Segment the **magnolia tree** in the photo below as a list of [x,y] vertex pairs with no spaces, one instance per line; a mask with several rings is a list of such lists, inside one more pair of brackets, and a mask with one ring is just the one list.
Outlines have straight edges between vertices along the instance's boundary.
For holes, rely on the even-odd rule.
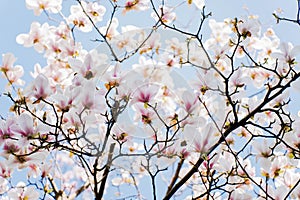
[[[16,59],[12,53],[5,53],[2,57],[1,71],[8,84],[3,93],[12,102],[9,112],[0,122],[0,199],[11,199],[170,199],[300,199],[300,176],[299,172],[300,142],[300,120],[295,110],[287,108],[291,100],[290,89],[299,89],[300,68],[296,57],[300,50],[300,46],[282,42],[271,28],[262,28],[258,16],[252,15],[217,22],[202,0],[175,1],[129,0],[85,1],[81,0],[65,2],[61,0],[26,0],[26,6],[38,16],[43,14],[48,18],[45,23],[33,22],[28,33],[17,35],[16,42],[26,47],[32,47],[46,59],[46,66],[36,64],[31,72],[32,78],[26,85],[22,78],[24,71],[22,66],[14,64]],[[274,21],[300,24],[298,8],[295,8],[296,18],[286,18],[280,13],[274,13]],[[87,51],[79,40],[84,37],[89,37],[96,48]],[[176,18],[183,13],[186,20],[183,27]],[[142,21],[146,27],[136,26],[134,21]],[[88,32],[94,33],[95,37],[91,37]]]

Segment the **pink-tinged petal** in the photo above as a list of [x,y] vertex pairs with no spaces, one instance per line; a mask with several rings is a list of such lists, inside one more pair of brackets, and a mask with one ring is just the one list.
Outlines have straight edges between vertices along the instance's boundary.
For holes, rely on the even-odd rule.
[[6,53],[8,54],[3,54],[2,56],[2,60],[1,71],[6,72],[10,70],[13,66],[13,65],[16,60],[15,56],[11,53]]
[[95,92],[96,88],[95,83],[91,80],[87,80],[81,88],[81,90],[80,101],[84,108],[90,109],[94,106],[96,102],[95,101]]
[[22,113],[17,120],[17,125],[12,126],[12,128],[11,128],[13,133],[23,135],[21,136],[27,137],[33,135],[35,131],[34,130],[33,120],[31,116],[29,114],[23,113]]
[[137,102],[144,103],[149,103],[155,96],[158,92],[159,88],[157,85],[144,85],[146,86],[139,87],[135,92],[133,98],[131,102],[131,104],[133,104]]
[[198,97],[194,94],[188,91],[185,91],[182,95],[183,102],[184,104],[185,110],[189,113],[193,112],[196,107],[197,107]]
[[87,54],[84,61],[84,66],[86,71],[90,71],[93,67],[93,63],[94,63],[92,58],[90,54]]
[[19,126],[21,130],[20,134],[21,133],[24,136],[29,136],[33,134],[34,134],[34,128],[33,121],[32,117],[28,114],[23,113],[23,114],[20,115],[18,122]]
[[296,47],[292,47],[294,48],[292,49],[290,54],[292,58],[293,57],[294,57],[300,54],[300,46],[294,46]]
[[33,96],[38,99],[45,98],[50,95],[51,91],[49,84],[49,81],[47,77],[42,74],[39,74],[36,78],[34,82],[33,89]]

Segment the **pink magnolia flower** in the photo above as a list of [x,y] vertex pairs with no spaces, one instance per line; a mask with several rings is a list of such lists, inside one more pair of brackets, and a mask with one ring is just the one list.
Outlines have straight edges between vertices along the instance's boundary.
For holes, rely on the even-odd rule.
[[119,124],[115,125],[112,129],[112,131],[114,139],[115,139],[120,142],[123,143],[123,142],[127,142],[131,140],[132,136],[131,136],[133,131],[132,127],[128,126],[124,124]]
[[62,45],[63,47],[62,42],[63,44],[64,40],[58,40],[54,39],[50,38],[52,39],[49,38],[46,45],[47,45],[47,48],[45,53],[44,56],[49,58],[53,57],[54,58],[61,58],[60,54],[62,53]]
[[284,174],[285,170],[291,167],[291,165],[288,161],[288,158],[285,156],[275,156],[267,158],[261,160],[260,162],[261,166],[260,170],[261,170],[262,175],[268,178],[272,178],[274,179],[280,177],[282,177]]
[[20,151],[21,148],[17,143],[10,140],[11,141],[6,141],[3,147],[3,152],[1,152],[1,155],[6,158],[8,159],[8,158],[12,153],[16,153]]
[[50,87],[48,79],[45,75],[41,74],[39,74],[35,79],[29,88],[27,88],[28,93],[34,97],[38,100],[40,99],[44,99],[48,97],[52,92]]
[[81,5],[72,5],[70,8],[71,15],[67,18],[69,23],[73,23],[78,29],[84,32],[88,32],[92,31],[93,26],[91,22],[88,17],[87,17],[83,11],[83,8],[92,20],[94,24],[95,23],[98,23],[96,22],[102,21],[104,15],[106,11],[106,9],[104,6],[100,5],[96,2],[92,2],[80,1]]
[[125,8],[123,12],[123,13],[127,13],[126,12],[131,10],[142,11],[146,10],[150,7],[149,6],[150,1],[148,0],[127,0],[125,4]]
[[183,133],[185,141],[187,142],[187,146],[194,152],[201,153],[207,153],[207,151],[216,143],[219,138],[219,134],[217,130],[213,124],[211,123],[207,123],[209,124],[204,125],[202,129],[194,125],[185,125]]
[[190,114],[196,109],[199,104],[198,102],[199,100],[198,101],[198,96],[197,96],[193,93],[192,93],[189,91],[185,91],[184,93],[183,91],[182,98],[184,106],[186,112]]
[[13,65],[16,60],[15,56],[11,53],[5,53],[7,54],[3,54],[2,57],[2,65],[0,67],[1,71],[4,72],[10,71],[13,67]]
[[141,104],[136,104],[135,103],[134,108],[136,111],[136,119],[134,120],[138,120],[144,123],[145,124],[149,124],[153,123],[153,119],[154,120],[156,116],[153,110],[151,109],[149,109]]
[[100,3],[96,2],[91,2],[85,3],[87,2],[83,1],[81,2],[86,11],[92,19],[94,23],[97,22],[102,21],[104,15],[106,11],[106,8],[103,6],[98,4]]
[[[84,32],[88,32],[92,31],[92,24],[89,20],[85,14],[82,10],[81,6],[79,5],[72,5],[70,8],[70,13],[71,13],[67,20],[68,20],[68,23],[73,24],[80,30]],[[82,5],[84,6],[86,5],[84,1],[81,1]]]
[[[45,162],[46,159],[49,153],[49,152],[42,151],[44,152],[39,151],[41,152],[36,152],[27,156],[21,156],[26,152],[20,152],[19,151],[20,155],[9,155],[8,158],[8,164],[14,167],[19,169],[23,169],[29,167],[29,170],[33,170],[35,168],[30,168],[30,166],[38,165],[43,162]],[[30,172],[33,173],[35,172]]]
[[271,148],[274,144],[269,141],[265,139],[263,141],[257,140],[253,141],[252,145],[254,148],[256,152],[257,156],[258,157],[267,158],[271,156],[272,155],[272,151]]
[[292,47],[294,46],[290,43],[283,43],[285,42],[281,43],[279,47],[280,51],[281,52],[275,52],[271,54],[273,56],[271,57],[277,58],[281,61],[286,63],[290,65],[294,65],[295,64],[295,60],[296,56],[300,54],[300,46],[298,46]]
[[249,16],[249,17],[246,18],[246,17],[242,19],[237,22],[237,27],[239,32],[242,36],[243,38],[257,36],[260,34],[261,26],[261,25],[257,17],[253,16]]
[[70,27],[64,22],[61,22],[58,27],[54,26],[49,27],[49,30],[54,34],[55,38],[55,39],[59,40],[60,39],[67,40],[71,39],[72,35],[71,36],[71,31]]
[[14,166],[9,165],[8,161],[5,159],[6,160],[1,160],[0,165],[0,177],[5,178],[10,178],[13,172],[13,168]]
[[4,121],[0,121],[0,147],[2,143],[6,141],[5,140],[9,139],[15,136],[14,135],[14,134],[12,130],[15,125],[16,121],[15,118],[11,117],[7,119],[6,119],[5,123]]
[[133,94],[132,101],[131,99],[131,104],[137,103],[138,102],[146,104],[151,102],[153,100],[157,93],[159,88],[157,85],[150,84],[146,84],[146,85],[139,87]]
[[80,90],[75,87],[76,88],[72,88],[69,86],[63,91],[60,89],[58,89],[56,94],[52,96],[54,97],[53,98],[56,103],[56,105],[59,109],[59,111],[63,111],[65,112],[69,111],[69,110],[74,104],[75,99],[79,96],[80,92]]
[[92,81],[87,81],[81,88],[81,92],[79,101],[80,101],[84,108],[90,109],[91,108],[95,105],[96,101],[95,96],[95,88],[96,90],[95,83]]
[[13,127],[13,131],[15,134],[19,134],[24,137],[31,137],[38,133],[37,132],[33,123],[33,119],[32,116],[26,113],[22,113],[18,118],[17,124],[18,125]]
[[114,87],[118,87],[120,84],[124,76],[124,74],[122,70],[119,68],[121,68],[119,64],[117,64],[108,69],[108,70],[104,75],[103,79],[104,79],[106,83],[105,84],[106,89],[108,90]]
[[[151,34],[150,38],[147,39],[142,47],[141,49],[140,47],[140,54],[142,54],[153,50],[154,51],[158,52],[159,49],[161,45],[160,40],[160,34],[155,32],[156,33]],[[153,61],[154,60],[150,61],[153,62]]]
[[105,96],[105,91],[101,89],[96,89],[96,85],[94,81],[95,80],[86,80],[80,88],[80,94],[77,100],[85,109],[91,109],[103,112],[105,109],[106,108],[105,103],[105,99],[104,94]]
[[63,122],[67,127],[77,127],[77,128],[81,126],[81,124],[82,124],[78,115],[76,111],[72,109],[64,115]]
[[217,142],[218,136],[219,135],[214,125],[210,123],[206,125],[205,128],[201,129],[197,134],[194,139],[195,151],[198,152],[202,153],[206,153],[215,142]]
[[151,15],[156,21],[160,20],[164,23],[168,24],[173,22],[176,18],[176,14],[174,11],[173,13],[174,9],[174,8],[166,6],[160,6],[159,11],[160,9],[160,14],[159,19],[156,13],[154,11]]
[[219,81],[216,76],[214,71],[212,70],[206,70],[203,72],[197,71],[197,79],[192,81],[191,80],[191,85],[194,87],[192,88],[196,90],[201,93],[200,94],[204,95],[208,93],[206,92],[210,93],[210,89],[213,89],[218,87]]
[[118,25],[119,27],[119,22],[117,18],[113,17],[115,18],[112,18],[112,20],[108,22],[106,26],[102,27],[99,28],[101,29],[99,29],[104,36],[106,36],[107,39],[110,40],[114,37],[120,33],[117,30]]
[[137,47],[138,49],[138,45],[140,45],[140,41],[138,41],[137,36],[146,35],[146,33],[140,28],[132,25],[128,25],[126,26],[121,27],[121,31],[122,33],[118,35],[114,35],[116,36],[112,38],[112,43],[117,45],[116,46],[120,49],[123,49],[127,51],[127,52],[134,51]]
[[258,60],[262,63],[266,61],[265,59],[266,59],[270,58],[272,53],[275,52],[278,47],[280,43],[280,39],[277,37],[272,29],[268,29],[264,34],[265,35],[261,38],[255,38],[253,48],[258,49],[260,50],[258,58]]
[[9,84],[24,85],[25,82],[20,78],[24,75],[24,70],[22,66],[18,65],[17,65],[13,67],[13,69],[7,72],[6,75],[9,82]]
[[13,200],[21,200],[19,199],[26,200],[38,200],[39,198],[39,192],[33,187],[27,187],[25,183],[21,182],[19,182],[16,187],[8,191],[8,197]]
[[9,85],[13,84],[22,85],[24,84],[24,81],[20,79],[23,75],[24,74],[24,70],[22,66],[18,65],[14,66],[13,65],[16,60],[16,59],[13,54],[9,53],[7,53],[2,55],[2,64],[0,67],[0,72],[1,70],[4,74],[5,78],[9,81]]
[[[71,58],[69,59],[69,63],[72,69],[77,72],[81,74],[84,78],[89,79],[102,75],[102,74],[106,68],[106,62],[107,58],[106,56],[102,54],[98,54],[97,52],[90,52],[85,56],[83,61],[77,58]],[[98,59],[102,61],[101,62],[97,61]]]
[[33,46],[36,51],[40,53],[44,51],[46,49],[46,45],[45,44],[49,35],[49,27],[48,23],[44,23],[42,26],[41,24],[37,22],[33,22],[31,25],[29,34],[19,34],[16,38],[16,42],[20,44],[26,46],[24,47],[29,47]]
[[231,28],[227,22],[216,22],[216,20],[212,19],[210,19],[209,22],[209,26],[212,32],[211,38],[206,41],[205,44],[206,47],[211,47],[212,45],[219,44],[222,46],[227,45],[230,38],[230,35],[232,32]]
[[26,5],[28,9],[32,9],[34,12],[34,14],[38,16],[39,15],[44,11],[48,11],[52,13],[58,13],[62,8],[62,0],[26,0]]

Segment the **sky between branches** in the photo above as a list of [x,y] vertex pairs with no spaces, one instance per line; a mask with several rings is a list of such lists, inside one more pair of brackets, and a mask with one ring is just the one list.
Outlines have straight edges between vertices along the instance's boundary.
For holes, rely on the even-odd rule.
[[[262,28],[273,27],[275,32],[282,41],[287,42],[291,42],[295,45],[300,45],[300,37],[290,37],[299,33],[299,27],[291,23],[283,23],[276,27],[276,21],[272,15],[275,10],[281,9],[285,17],[295,18],[297,10],[297,6],[296,1],[289,0],[285,1],[281,0],[210,0],[206,2],[206,12],[212,12],[212,17],[218,21],[222,21],[226,18],[230,18],[239,17],[250,14],[258,15],[262,24]],[[34,16],[32,10],[26,9],[25,0],[0,0],[0,25],[1,29],[0,34],[0,53],[3,54],[9,52],[13,53],[17,58],[16,64],[19,64],[23,66],[25,71],[23,79],[28,82],[31,78],[29,72],[33,70],[33,66],[37,63],[40,63],[42,67],[46,64],[46,60],[32,48],[26,48],[21,45],[17,44],[15,39],[18,34],[23,33],[28,33],[30,26],[33,21],[41,21],[47,19],[46,15]],[[95,35],[91,34],[91,38],[86,37],[78,39],[83,41],[83,45],[85,49],[90,50],[98,46],[90,40],[98,36]],[[0,107],[2,111],[0,114],[7,115],[7,109],[3,109],[9,105],[9,101],[4,97],[0,97]],[[146,24],[142,18],[137,21],[134,19],[134,23],[139,24],[143,27],[151,26],[151,24]],[[63,0],[66,9],[69,9],[69,4],[74,4],[75,0]],[[0,86],[2,92],[6,83],[5,79],[0,79]],[[183,10],[177,17],[177,20],[187,15]],[[205,38],[205,34],[210,34],[204,30],[204,40]]]
[[[286,42],[291,42],[295,45],[300,45],[300,37],[291,37],[289,36],[299,34],[299,27],[290,23],[284,23],[279,26],[281,27],[276,27],[275,19],[272,15],[272,13],[279,8],[281,8],[285,17],[295,18],[297,9],[296,1],[290,0],[211,0],[207,0],[206,3],[207,11],[213,13],[212,17],[218,21],[222,21],[223,19],[228,17],[232,18],[250,14],[254,14],[259,16],[263,28],[269,27],[271,25],[280,39]],[[23,33],[28,33],[30,25],[33,21],[41,21],[41,19],[46,18],[46,16],[38,17],[34,16],[32,11],[25,8],[25,0],[0,0],[0,25],[1,29],[0,34],[0,54],[11,52],[18,58],[16,64],[23,65],[25,72],[25,80],[30,78],[29,71],[33,70],[34,63],[40,63],[42,66],[46,64],[42,56],[35,52],[33,48],[26,48],[16,43],[15,39],[18,34]],[[4,97],[0,97],[0,106],[1,110],[0,114],[6,115],[7,111],[8,100]],[[97,45],[89,40],[92,38],[79,38],[84,41],[83,46],[88,50],[96,47]],[[0,81],[1,92],[2,91],[6,82],[3,78]],[[65,0],[65,3],[72,3],[76,0]],[[141,23],[145,27],[150,24],[143,24],[143,20],[135,23]],[[184,10],[181,16],[177,17],[184,17]],[[299,106],[294,108],[299,111]]]

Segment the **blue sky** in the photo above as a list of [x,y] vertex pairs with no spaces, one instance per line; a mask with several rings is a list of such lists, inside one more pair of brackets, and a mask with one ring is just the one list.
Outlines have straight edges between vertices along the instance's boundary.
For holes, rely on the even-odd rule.
[[[207,11],[212,11],[213,17],[218,21],[228,17],[238,17],[249,14],[255,14],[259,15],[263,28],[273,27],[279,38],[283,41],[287,42],[291,41],[296,45],[300,45],[300,37],[295,37],[299,34],[300,26],[289,23],[283,22],[278,26],[276,25],[274,17],[272,16],[272,12],[280,7],[284,11],[283,15],[287,17],[296,18],[297,4],[296,0],[207,0]],[[17,58],[16,64],[20,64],[24,67],[26,80],[30,78],[29,72],[32,70],[35,63],[39,62],[42,66],[46,64],[42,56],[34,51],[33,48],[26,48],[16,43],[15,39],[18,34],[23,33],[28,33],[32,22],[35,21],[39,21],[43,22],[46,18],[43,14],[37,18],[31,10],[27,10],[25,4],[25,0],[0,0],[0,25],[1,29],[0,34],[0,54],[10,52],[14,54]],[[0,107],[1,109],[0,114],[6,115],[7,113],[6,109],[9,101],[5,97],[0,97]],[[88,47],[92,46],[89,38],[85,38]],[[5,84],[3,80],[0,80],[0,87],[3,88]],[[67,2],[75,2],[75,0],[67,0]],[[248,6],[248,10],[242,8]],[[182,0],[176,0],[180,2]]]
[[[206,2],[207,12],[212,11],[213,16],[217,21],[221,21],[225,18],[230,17],[238,17],[249,14],[255,14],[259,15],[263,28],[273,27],[275,31],[281,40],[286,42],[290,41],[296,44],[300,44],[300,37],[292,37],[298,35],[300,26],[294,24],[283,22],[278,26],[275,22],[272,12],[280,7],[284,12],[284,16],[288,17],[295,18],[297,10],[297,0],[207,0]],[[34,64],[39,63],[43,66],[46,64],[46,60],[39,54],[35,52],[33,48],[26,48],[16,43],[15,39],[18,34],[23,33],[28,33],[30,28],[31,22],[36,21],[44,22],[48,18],[43,14],[38,17],[34,15],[32,10],[27,10],[25,4],[25,0],[0,0],[0,25],[1,29],[0,34],[0,54],[11,52],[17,57],[16,64],[21,64],[24,68],[25,72],[24,76],[25,80],[30,79],[29,71],[33,69]],[[83,45],[87,48],[92,48],[96,46],[88,39],[95,39],[88,36],[81,39],[85,41]],[[132,18],[136,24],[143,24],[145,28],[151,24],[144,24],[144,20],[137,21],[137,18]],[[75,0],[64,0],[64,5],[75,2]],[[178,19],[185,16],[186,12],[182,11],[182,13],[178,13]],[[0,104],[5,105],[7,101],[1,97],[0,100],[1,100]],[[0,87],[3,88],[4,84],[3,80],[0,80]],[[175,0],[181,2],[184,0]]]
[[[221,20],[227,17],[238,17],[250,13],[259,15],[264,27],[272,25],[281,39],[287,41],[291,40],[292,42],[300,44],[300,37],[290,37],[290,36],[299,34],[299,28],[295,25],[287,23],[283,23],[279,26],[275,26],[275,21],[272,12],[278,8],[282,8],[285,16],[294,17],[296,13],[296,8],[297,4],[295,0],[206,0],[207,7],[207,11],[212,11],[213,17],[217,20]],[[42,21],[47,18],[43,14],[39,17],[34,16],[32,11],[26,9],[25,0],[1,0],[0,5],[0,25],[1,29],[0,34],[0,53],[13,52],[18,59],[17,63],[22,65],[27,70],[31,70],[33,65],[37,62],[46,62],[31,48],[25,48],[15,42],[15,39],[18,34],[28,32],[32,21]],[[64,2],[71,3],[76,0],[64,0]],[[242,8],[246,6],[248,7],[248,11]]]

